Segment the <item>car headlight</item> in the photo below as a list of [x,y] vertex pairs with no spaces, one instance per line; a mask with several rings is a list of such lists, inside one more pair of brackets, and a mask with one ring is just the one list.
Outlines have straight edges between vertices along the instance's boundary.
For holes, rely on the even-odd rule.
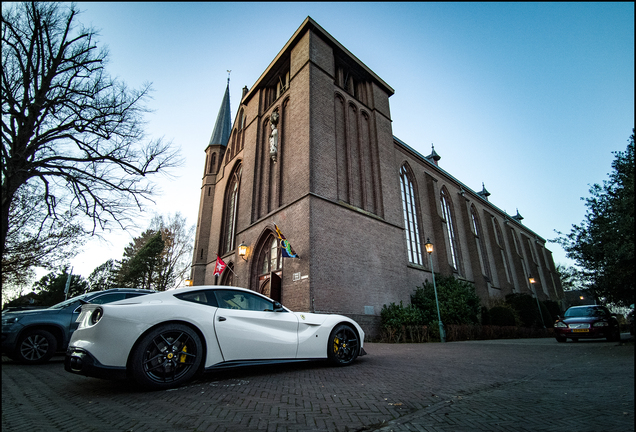
[[597,322],[592,325],[595,327],[604,327],[610,325],[606,322]]
[[92,313],[89,319],[90,324],[93,325],[97,324],[103,316],[103,310],[101,307],[97,307]]
[[9,318],[2,318],[2,325],[10,325],[15,323],[20,319],[17,317],[11,317]]
[[567,328],[567,325],[565,323],[558,321],[560,322],[555,323],[554,326],[554,327],[563,328]]

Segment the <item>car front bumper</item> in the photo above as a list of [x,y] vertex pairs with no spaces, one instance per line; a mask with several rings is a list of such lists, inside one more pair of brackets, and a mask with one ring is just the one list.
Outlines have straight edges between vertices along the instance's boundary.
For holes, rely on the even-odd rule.
[[125,367],[120,367],[106,366],[102,364],[93,356],[87,351],[79,348],[69,347],[66,352],[64,367],[67,372],[78,374],[90,377],[109,379],[127,379],[127,371]]
[[579,329],[561,328],[555,328],[555,332],[556,336],[560,337],[581,339],[590,338],[588,339],[599,338],[604,338],[611,337],[612,331],[613,329],[610,327],[602,327],[596,328],[592,327],[585,332],[579,331],[573,331]]

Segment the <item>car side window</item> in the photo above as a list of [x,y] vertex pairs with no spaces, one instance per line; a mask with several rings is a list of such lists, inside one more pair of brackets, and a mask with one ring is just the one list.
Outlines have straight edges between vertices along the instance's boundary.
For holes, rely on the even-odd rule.
[[197,291],[180,294],[175,295],[175,297],[180,299],[186,301],[218,307],[218,304],[215,297],[213,292],[205,290]]
[[146,295],[146,293],[126,293],[126,299],[137,297],[139,296]]
[[115,301],[122,300],[126,298],[126,294],[124,293],[110,293],[99,296],[98,296],[88,301],[91,303],[96,304],[103,304],[110,303]]
[[241,291],[225,290],[217,290],[215,292],[219,306],[219,307],[227,309],[258,311],[273,311],[274,309],[272,302],[259,296]]

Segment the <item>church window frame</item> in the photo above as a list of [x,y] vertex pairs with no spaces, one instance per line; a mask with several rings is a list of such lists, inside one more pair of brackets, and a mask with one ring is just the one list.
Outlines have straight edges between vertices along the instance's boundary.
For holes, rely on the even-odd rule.
[[222,235],[222,246],[221,250],[225,253],[231,252],[235,248],[236,240],[236,230],[238,214],[240,183],[242,172],[242,164],[238,163],[234,169],[227,187],[224,203],[224,215]]
[[484,241],[482,228],[480,220],[475,206],[471,205],[470,211],[471,215],[471,227],[477,244],[477,248],[480,260],[480,264],[482,268],[483,275],[487,278],[489,282],[492,281],[492,277],[486,249]]
[[457,235],[455,227],[455,223],[453,217],[453,211],[449,193],[445,187],[443,187],[440,192],[440,201],[442,212],[442,221],[444,225],[445,236],[448,244],[450,255],[449,264],[458,272],[460,271],[459,262],[460,264],[459,255],[459,245],[457,239]]
[[423,265],[422,250],[418,212],[417,197],[416,193],[415,180],[409,166],[405,162],[400,169],[400,186],[405,227],[405,231],[407,246],[407,253],[410,264]]

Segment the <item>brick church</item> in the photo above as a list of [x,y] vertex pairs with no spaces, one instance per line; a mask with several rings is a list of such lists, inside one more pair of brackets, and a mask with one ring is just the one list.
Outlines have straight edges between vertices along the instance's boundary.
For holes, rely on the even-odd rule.
[[[434,150],[425,157],[393,135],[389,103],[393,89],[308,16],[250,90],[245,86],[236,117],[231,121],[228,84],[206,153],[191,278],[193,285],[220,284],[250,288],[280,301],[292,310],[323,313],[340,313],[356,319],[371,336],[378,334],[381,307],[392,302],[408,304],[415,288],[431,277],[430,259],[424,247],[428,240],[434,247],[432,257],[434,271],[473,282],[483,305],[511,293],[535,293],[541,299],[561,300],[563,293],[550,250],[545,247],[546,241],[521,223],[519,212],[512,217],[489,202],[488,190],[474,191],[439,166],[440,157]],[[298,258],[284,258],[275,226],[284,234]],[[214,276],[217,255],[228,265],[220,276]]]

